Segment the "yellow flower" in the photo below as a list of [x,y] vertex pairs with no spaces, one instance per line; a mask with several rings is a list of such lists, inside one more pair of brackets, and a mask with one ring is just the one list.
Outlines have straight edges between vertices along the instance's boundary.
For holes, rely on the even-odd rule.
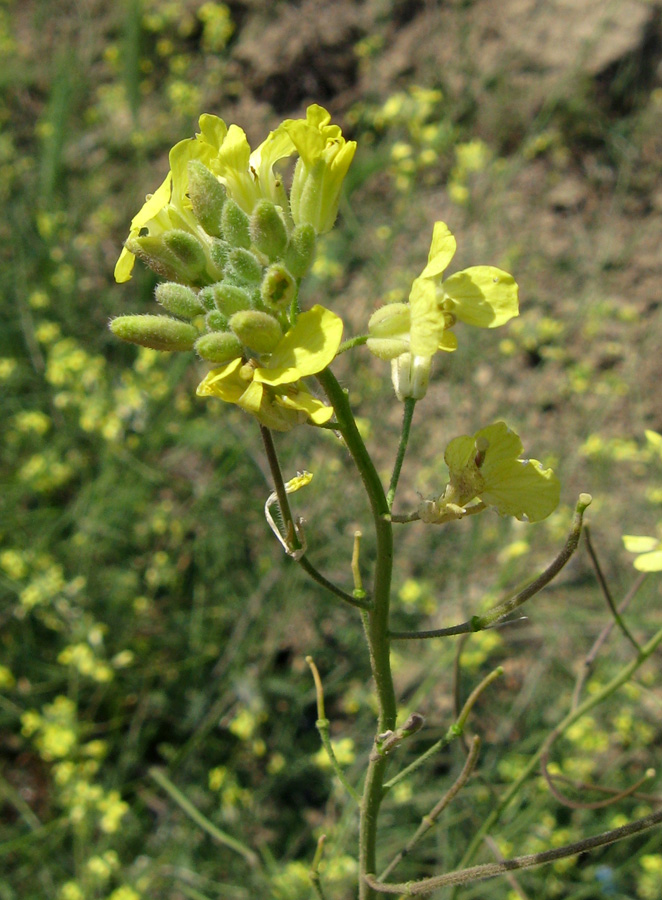
[[391,303],[377,310],[369,320],[369,337],[367,345],[371,352],[382,359],[393,361],[393,381],[400,400],[409,397],[420,399],[426,392],[431,360],[437,351],[453,352],[457,347],[457,339],[450,330],[457,320],[476,326],[492,328],[503,324],[518,314],[518,287],[510,274],[491,266],[477,266],[460,271],[444,280],[442,276],[455,253],[456,241],[447,226],[439,221],[434,227],[428,262],[420,276],[413,281],[408,303]]
[[343,325],[340,318],[325,308],[317,305],[299,316],[295,325],[284,335],[264,363],[252,359],[247,362],[242,358],[238,358],[210,372],[196,389],[199,396],[216,396],[225,401],[239,406],[254,415],[263,425],[278,431],[287,431],[308,419],[315,424],[323,424],[331,418],[333,410],[312,395],[300,379],[320,372],[334,359],[341,340]]
[[209,239],[193,214],[191,204],[187,197],[188,185],[188,172],[187,165],[190,160],[199,160],[208,165],[214,152],[214,145],[208,141],[218,142],[227,130],[223,121],[212,116],[201,116],[200,123],[202,133],[194,138],[181,141],[172,148],[169,155],[170,170],[161,185],[153,194],[147,195],[145,203],[132,220],[129,235],[115,267],[114,276],[118,284],[130,280],[135,258],[135,240],[144,236],[156,238],[169,231],[179,229],[190,233],[208,245]]
[[542,520],[551,514],[559,503],[560,483],[551,469],[544,469],[536,459],[519,459],[522,448],[521,439],[503,422],[498,422],[476,432],[473,436],[466,435],[453,439],[447,446],[444,457],[449,470],[450,482],[440,503],[462,508],[478,497],[486,505],[495,507],[499,513],[534,522]]
[[286,120],[282,126],[295,146],[299,156],[294,175],[290,196],[290,208],[294,222],[298,225],[310,224],[319,235],[332,229],[337,215],[341,189],[356,150],[356,141],[345,141],[339,126],[330,124],[330,114],[321,106],[315,104],[308,107],[305,120]]

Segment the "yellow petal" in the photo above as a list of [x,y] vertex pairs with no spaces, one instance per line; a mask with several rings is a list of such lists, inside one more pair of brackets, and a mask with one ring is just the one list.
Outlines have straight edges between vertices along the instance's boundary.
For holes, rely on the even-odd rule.
[[522,451],[523,447],[520,437],[502,421],[500,421],[478,431],[474,436],[474,442],[482,438],[487,444],[485,452],[485,460],[482,469],[487,478],[490,467],[503,461],[517,459]]
[[638,570],[644,572],[651,572],[662,571],[662,550],[658,550],[649,553],[645,553],[634,560],[634,567]]
[[486,503],[493,506],[503,515],[510,515],[533,522],[540,521],[550,515],[557,507],[560,497],[560,482],[551,469],[544,469],[537,460],[504,460],[492,467],[490,473],[482,472],[486,483],[480,494],[481,499]]
[[436,222],[434,226],[432,240],[428,258],[428,263],[419,277],[431,278],[441,276],[447,267],[454,255],[456,250],[456,240],[444,222]]
[[209,372],[198,386],[196,392],[198,396],[216,396],[226,402],[237,403],[246,390],[247,382],[239,376],[239,370],[243,364],[243,360],[238,358]]
[[657,550],[660,543],[656,538],[647,536],[624,535],[623,540],[626,550],[636,553],[647,553],[651,551]]
[[288,409],[303,411],[314,424],[323,424],[330,420],[333,414],[333,409],[314,397],[301,384],[294,395],[277,395],[276,402]]
[[420,277],[413,282],[409,300],[411,309],[410,347],[412,355],[432,357],[439,347],[445,328],[445,321],[443,313],[439,306],[435,284],[432,280]]
[[497,268],[489,266],[478,266],[466,269],[456,273],[444,281],[442,286],[444,293],[454,302],[452,311],[461,321],[475,326],[493,328],[501,325],[519,314],[518,303],[518,287],[512,276]]
[[334,358],[341,341],[343,326],[342,320],[333,313],[320,305],[316,305],[306,312],[300,314],[295,325],[288,331],[276,347],[269,360],[268,365],[257,369],[255,375],[256,381],[273,386],[290,383],[304,377],[322,371]]

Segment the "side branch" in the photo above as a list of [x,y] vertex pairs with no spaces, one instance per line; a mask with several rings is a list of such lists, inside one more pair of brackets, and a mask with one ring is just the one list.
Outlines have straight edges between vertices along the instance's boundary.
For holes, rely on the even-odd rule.
[[418,881],[393,884],[380,882],[372,875],[365,875],[365,881],[377,892],[414,896],[425,894],[442,887],[463,884],[493,877],[518,869],[530,868],[572,856],[614,843],[649,829],[662,822],[662,809],[626,825],[574,843],[540,853],[527,855],[500,862],[480,865]]
[[494,607],[482,616],[475,616],[463,623],[445,628],[413,632],[405,632],[391,631],[389,636],[393,639],[412,640],[471,633],[483,630],[492,626],[534,596],[553,580],[571,558],[577,548],[583,525],[583,516],[592,499],[589,494],[582,493],[578,500],[571,530],[565,544],[555,559],[538,577],[517,594]]

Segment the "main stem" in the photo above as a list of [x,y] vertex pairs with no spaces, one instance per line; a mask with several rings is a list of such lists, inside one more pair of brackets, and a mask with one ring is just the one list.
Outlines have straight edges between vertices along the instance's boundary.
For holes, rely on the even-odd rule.
[[[376,539],[376,559],[371,608],[362,614],[378,701],[378,733],[395,728],[397,712],[395,695],[390,664],[389,611],[393,556],[393,537],[392,526],[388,518],[389,508],[381,481],[356,426],[346,393],[330,370],[326,368],[317,377],[334,409],[339,429],[362,479],[369,501],[373,517]],[[378,895],[364,880],[364,875],[376,871],[376,842],[378,814],[382,798],[387,759],[375,753],[370,756],[360,807],[359,846],[359,900],[373,900]]]

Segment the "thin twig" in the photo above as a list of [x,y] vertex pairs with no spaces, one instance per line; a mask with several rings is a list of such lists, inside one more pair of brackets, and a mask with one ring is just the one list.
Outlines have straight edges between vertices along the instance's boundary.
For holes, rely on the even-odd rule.
[[404,402],[403,420],[399,444],[395,462],[387,494],[387,504],[390,511],[392,507],[410,435],[411,425],[415,407],[417,401],[412,398],[407,398]]
[[315,663],[311,656],[306,656],[305,660],[309,666],[314,679],[316,694],[317,716],[316,726],[324,749],[336,775],[355,802],[360,803],[359,794],[347,779],[336,757],[330,738],[330,723],[325,713],[323,686],[319,672]]
[[484,864],[421,880],[392,884],[384,883],[376,879],[374,875],[366,875],[365,880],[373,890],[384,893],[414,896],[425,894],[442,887],[469,883],[501,875],[511,871],[534,867],[558,860],[573,856],[611,844],[647,830],[662,822],[662,809],[626,825],[558,848],[534,854],[525,855],[501,862]]
[[[575,709],[578,704],[584,684],[592,668],[594,662],[600,650],[610,635],[615,625],[615,620],[611,619],[600,633],[585,658],[578,676],[573,693],[571,705],[571,709]],[[621,603],[618,609],[621,614],[625,611],[643,583],[649,573],[640,573]]]
[[481,695],[493,682],[503,674],[503,667],[498,667],[486,676],[470,694],[455,722],[450,726],[445,735],[408,766],[390,780],[384,784],[384,791],[389,790],[397,784],[408,777],[428,759],[449,744],[463,732],[467,720],[474,706]]
[[148,774],[161,786],[182,810],[186,814],[203,830],[218,842],[242,856],[251,867],[258,867],[260,863],[259,858],[253,851],[234,837],[224,832],[206,818],[193,804],[167,777],[164,772],[157,768],[153,767],[148,770]]
[[308,874],[314,890],[319,900],[325,900],[325,896],[319,873],[319,865],[322,858],[324,846],[326,839],[326,835],[322,834],[318,840],[316,849],[312,864]]
[[614,619],[624,635],[633,646],[638,653],[640,649],[640,646],[627,627],[622,617],[617,609],[607,582],[600,565],[599,560],[591,539],[590,532],[590,528],[587,524],[584,529],[585,540],[589,556],[595,572],[597,580]]
[[589,494],[580,494],[576,509],[572,527],[565,544],[557,556],[543,572],[526,587],[512,597],[495,606],[482,616],[475,616],[463,623],[446,628],[425,631],[409,632],[392,631],[388,634],[392,639],[413,640],[478,632],[492,626],[541,591],[562,569],[573,555],[577,547],[582,528],[584,512],[592,500]]
[[451,787],[426,816],[423,816],[421,823],[412,837],[381,874],[379,880],[383,881],[392,872],[405,856],[409,854],[414,847],[435,825],[439,817],[466,784],[477,762],[481,742],[480,737],[476,735],[473,739],[470,749],[461,773]]

